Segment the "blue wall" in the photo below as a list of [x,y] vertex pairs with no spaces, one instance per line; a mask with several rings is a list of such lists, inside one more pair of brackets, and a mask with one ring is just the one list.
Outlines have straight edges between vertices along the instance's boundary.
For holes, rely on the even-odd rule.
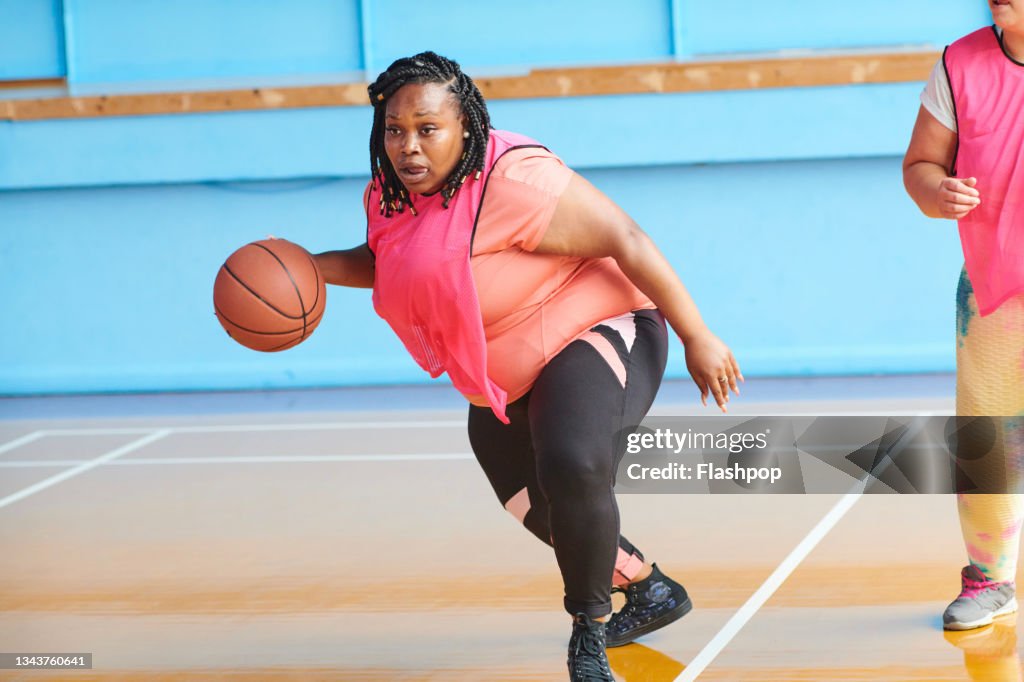
[[735,0],[727,5],[706,0],[526,0],[479,3],[458,0],[441,7],[413,0],[147,0],[0,0],[0,78],[67,77],[72,90],[109,89],[119,83],[141,91],[167,81],[252,77],[270,80],[364,71],[374,76],[394,59],[426,48],[450,54],[472,73],[491,74],[542,66],[624,63],[682,56],[785,50],[941,45],[989,20],[984,0],[864,0],[857,2],[823,4],[809,0]]
[[333,0],[271,1],[221,0],[212,3],[207,0],[64,0],[64,7],[71,20],[68,33],[74,44],[69,53],[69,73],[76,84],[192,79],[209,77],[266,76],[354,71],[361,68],[361,48],[359,40],[359,13],[357,3]]
[[[360,194],[366,178],[369,108],[346,108],[0,123],[0,309],[6,333],[0,336],[0,393],[214,389],[359,384],[426,380],[370,308],[368,292],[330,288],[326,318],[311,339],[284,353],[265,355],[245,350],[228,339],[212,316],[211,287],[217,267],[235,247],[273,232],[315,250],[353,246],[363,238]],[[953,366],[953,294],[960,261],[954,223],[924,219],[901,190],[900,161],[916,114],[921,83],[751,91],[500,101],[491,104],[494,123],[538,137],[620,203],[655,237],[696,297],[708,321],[732,345],[748,376],[951,370]],[[50,76],[66,73],[71,89],[152,90],[189,80],[196,88],[231,79],[277,80],[377,70],[402,53],[429,47],[454,57],[478,74],[516,71],[535,65],[617,63],[733,51],[930,44],[937,47],[986,21],[985,4],[956,0],[866,1],[848,9],[801,2],[738,2],[727,7],[688,1],[516,3],[516,19],[525,26],[515,41],[477,27],[509,21],[490,5],[458,2],[441,14],[414,2],[331,0],[163,3],[149,0],[0,0],[0,65],[11,12],[49,40],[24,42],[15,50],[24,63],[49,64]],[[683,376],[682,358],[676,347],[668,374]]]
[[966,33],[968,28],[977,27],[991,21],[984,0],[901,0],[889,3],[874,1],[823,3],[812,0],[736,0],[727,4],[698,0],[680,0],[682,43],[684,53],[699,55],[733,52],[787,49],[825,49],[898,46],[903,45],[943,45]]
[[60,0],[0,0],[0,80],[20,80],[57,78],[65,75],[64,35]]

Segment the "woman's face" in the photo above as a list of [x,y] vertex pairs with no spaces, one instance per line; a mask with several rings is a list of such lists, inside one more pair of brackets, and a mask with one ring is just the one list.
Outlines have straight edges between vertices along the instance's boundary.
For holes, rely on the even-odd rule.
[[1012,31],[1018,33],[1024,33],[1024,0],[988,0],[994,23],[1005,31]]
[[459,161],[464,149],[464,125],[459,107],[445,84],[429,83],[425,84],[409,84],[402,87],[388,100],[385,113],[385,151],[399,178],[409,192],[423,194],[433,193],[441,189]]

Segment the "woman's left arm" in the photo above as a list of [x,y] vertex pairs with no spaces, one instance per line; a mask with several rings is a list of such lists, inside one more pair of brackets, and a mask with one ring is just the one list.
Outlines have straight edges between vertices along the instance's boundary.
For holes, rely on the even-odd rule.
[[656,305],[684,344],[688,371],[700,390],[702,402],[706,405],[708,393],[712,394],[720,408],[725,412],[729,388],[739,395],[737,381],[743,381],[742,373],[730,349],[707,328],[696,305],[672,267],[647,234],[615,203],[581,176],[574,174],[558,203],[550,224],[534,253],[594,258],[612,257],[632,283]]

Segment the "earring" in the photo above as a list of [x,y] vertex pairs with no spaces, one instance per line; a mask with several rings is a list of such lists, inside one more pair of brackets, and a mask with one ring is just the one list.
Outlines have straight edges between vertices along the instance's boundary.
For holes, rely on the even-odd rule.
[[463,137],[464,139],[468,139],[470,136],[470,132],[468,131],[464,131],[463,133]]

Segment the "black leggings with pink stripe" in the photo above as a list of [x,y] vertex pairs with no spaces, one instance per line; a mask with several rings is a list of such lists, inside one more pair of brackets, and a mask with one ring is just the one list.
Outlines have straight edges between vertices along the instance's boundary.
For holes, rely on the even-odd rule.
[[470,407],[468,428],[471,444],[477,458],[503,506],[540,539],[553,547],[564,582],[566,611],[598,617],[611,613],[611,585],[624,585],[636,575],[643,563],[643,555],[619,533],[619,514],[613,490],[616,469],[624,453],[624,429],[637,426],[650,407],[659,388],[667,357],[667,335],[663,318],[657,310],[639,310],[599,324],[554,357],[543,370],[529,393],[507,407],[510,425],[500,423],[489,408]]

